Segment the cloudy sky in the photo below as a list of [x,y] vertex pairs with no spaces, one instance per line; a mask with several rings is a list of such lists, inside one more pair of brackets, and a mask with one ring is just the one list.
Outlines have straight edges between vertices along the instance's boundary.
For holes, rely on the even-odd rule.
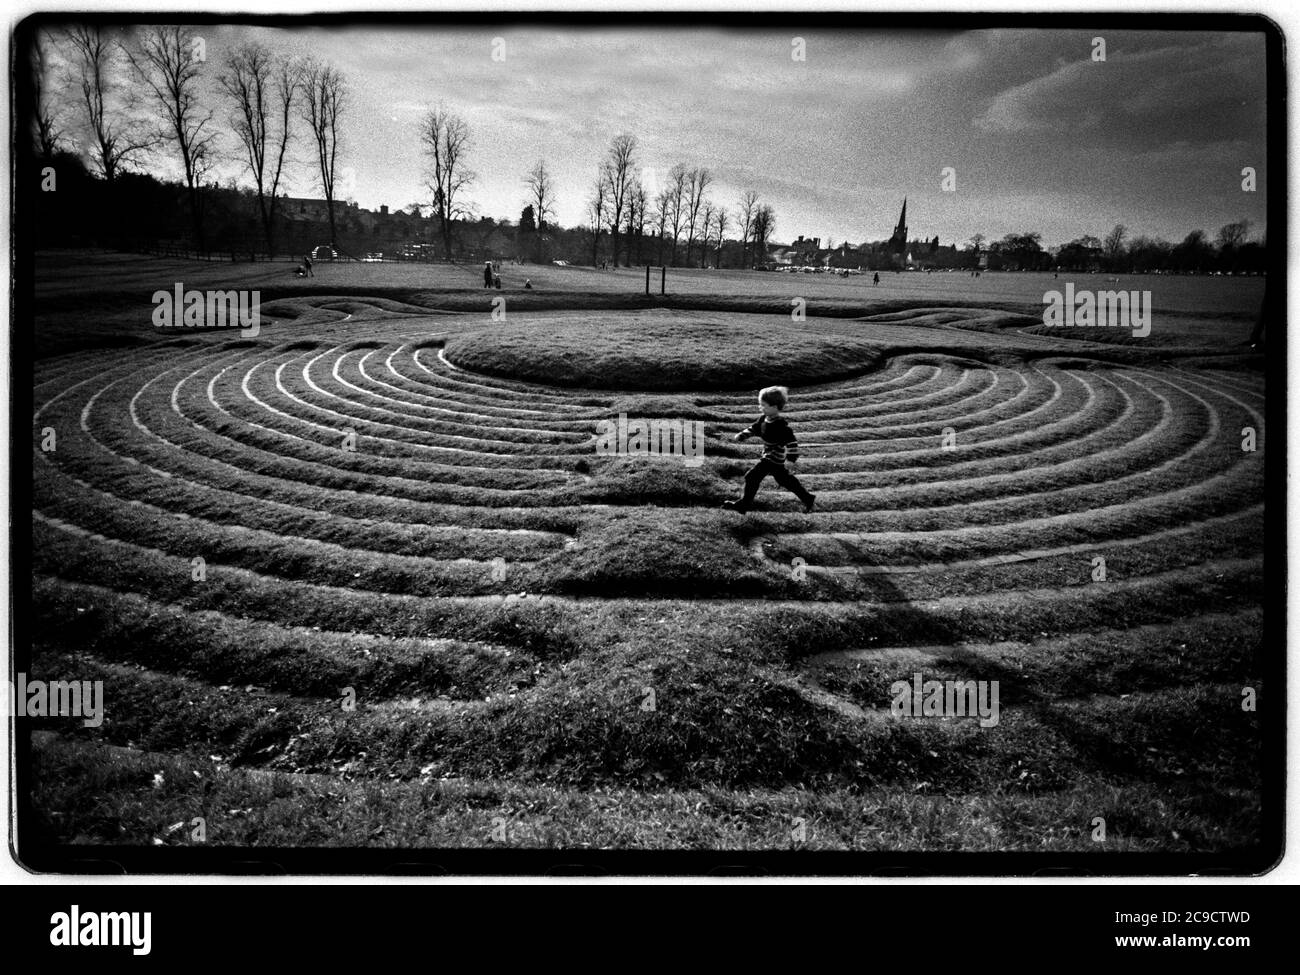
[[[370,209],[428,200],[416,121],[439,101],[464,116],[472,132],[473,203],[480,214],[517,220],[524,201],[523,173],[542,158],[558,179],[558,219],[567,226],[580,222],[600,155],[613,135],[631,132],[651,185],[677,161],[714,172],[713,200],[730,207],[747,187],[776,208],[778,241],[802,235],[856,242],[887,237],[907,195],[911,234],[949,242],[1037,229],[1050,246],[1124,222],[1132,231],[1175,239],[1241,218],[1252,220],[1252,238],[1265,231],[1265,51],[1263,35],[1037,30],[866,33],[637,27],[609,29],[501,23],[480,28],[404,27],[275,29],[260,27],[204,28],[210,65],[219,65],[226,47],[249,39],[327,60],[344,73],[351,89],[342,138],[345,196]],[[318,196],[303,141],[293,194]],[[1256,167],[1260,192],[1243,193],[1241,169]],[[1093,36],[1105,38],[1106,61],[1092,61]],[[940,188],[945,166],[956,172],[956,192]],[[791,58],[796,35],[806,42],[806,61]],[[504,39],[504,61],[491,57],[497,37]]]

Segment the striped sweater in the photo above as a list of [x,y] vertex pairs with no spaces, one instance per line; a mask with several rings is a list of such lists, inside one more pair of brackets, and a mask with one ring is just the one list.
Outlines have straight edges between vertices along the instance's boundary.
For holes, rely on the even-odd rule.
[[799,445],[788,422],[781,416],[769,419],[765,416],[761,417],[739,434],[739,439],[746,439],[751,436],[759,436],[763,443],[762,459],[783,465],[786,460],[797,462],[799,455]]

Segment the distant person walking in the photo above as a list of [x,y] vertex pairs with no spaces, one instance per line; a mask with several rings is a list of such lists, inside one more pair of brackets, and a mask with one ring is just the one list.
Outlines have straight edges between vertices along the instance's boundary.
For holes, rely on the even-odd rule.
[[878,286],[880,282],[879,273],[875,272],[873,275],[873,286]]
[[310,253],[304,254],[304,266],[306,277],[314,277],[313,264]]
[[493,287],[493,269],[490,261],[485,261],[484,270],[484,287],[489,289]]

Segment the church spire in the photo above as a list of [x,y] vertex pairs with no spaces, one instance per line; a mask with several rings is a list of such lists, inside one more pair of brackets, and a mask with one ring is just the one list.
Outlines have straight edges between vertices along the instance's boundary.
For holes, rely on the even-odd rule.
[[905,250],[907,243],[907,234],[908,230],[906,222],[907,200],[905,196],[903,203],[899,221],[890,240],[891,249],[897,253],[901,253]]

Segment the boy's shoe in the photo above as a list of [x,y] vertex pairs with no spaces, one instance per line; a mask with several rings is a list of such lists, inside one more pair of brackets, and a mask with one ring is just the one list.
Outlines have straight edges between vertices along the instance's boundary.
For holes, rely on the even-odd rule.
[[728,500],[721,503],[721,508],[725,510],[734,511],[742,514],[746,513],[746,509],[741,507],[737,501],[733,500]]
[[816,494],[811,494],[804,507],[805,513],[812,513],[816,500]]

